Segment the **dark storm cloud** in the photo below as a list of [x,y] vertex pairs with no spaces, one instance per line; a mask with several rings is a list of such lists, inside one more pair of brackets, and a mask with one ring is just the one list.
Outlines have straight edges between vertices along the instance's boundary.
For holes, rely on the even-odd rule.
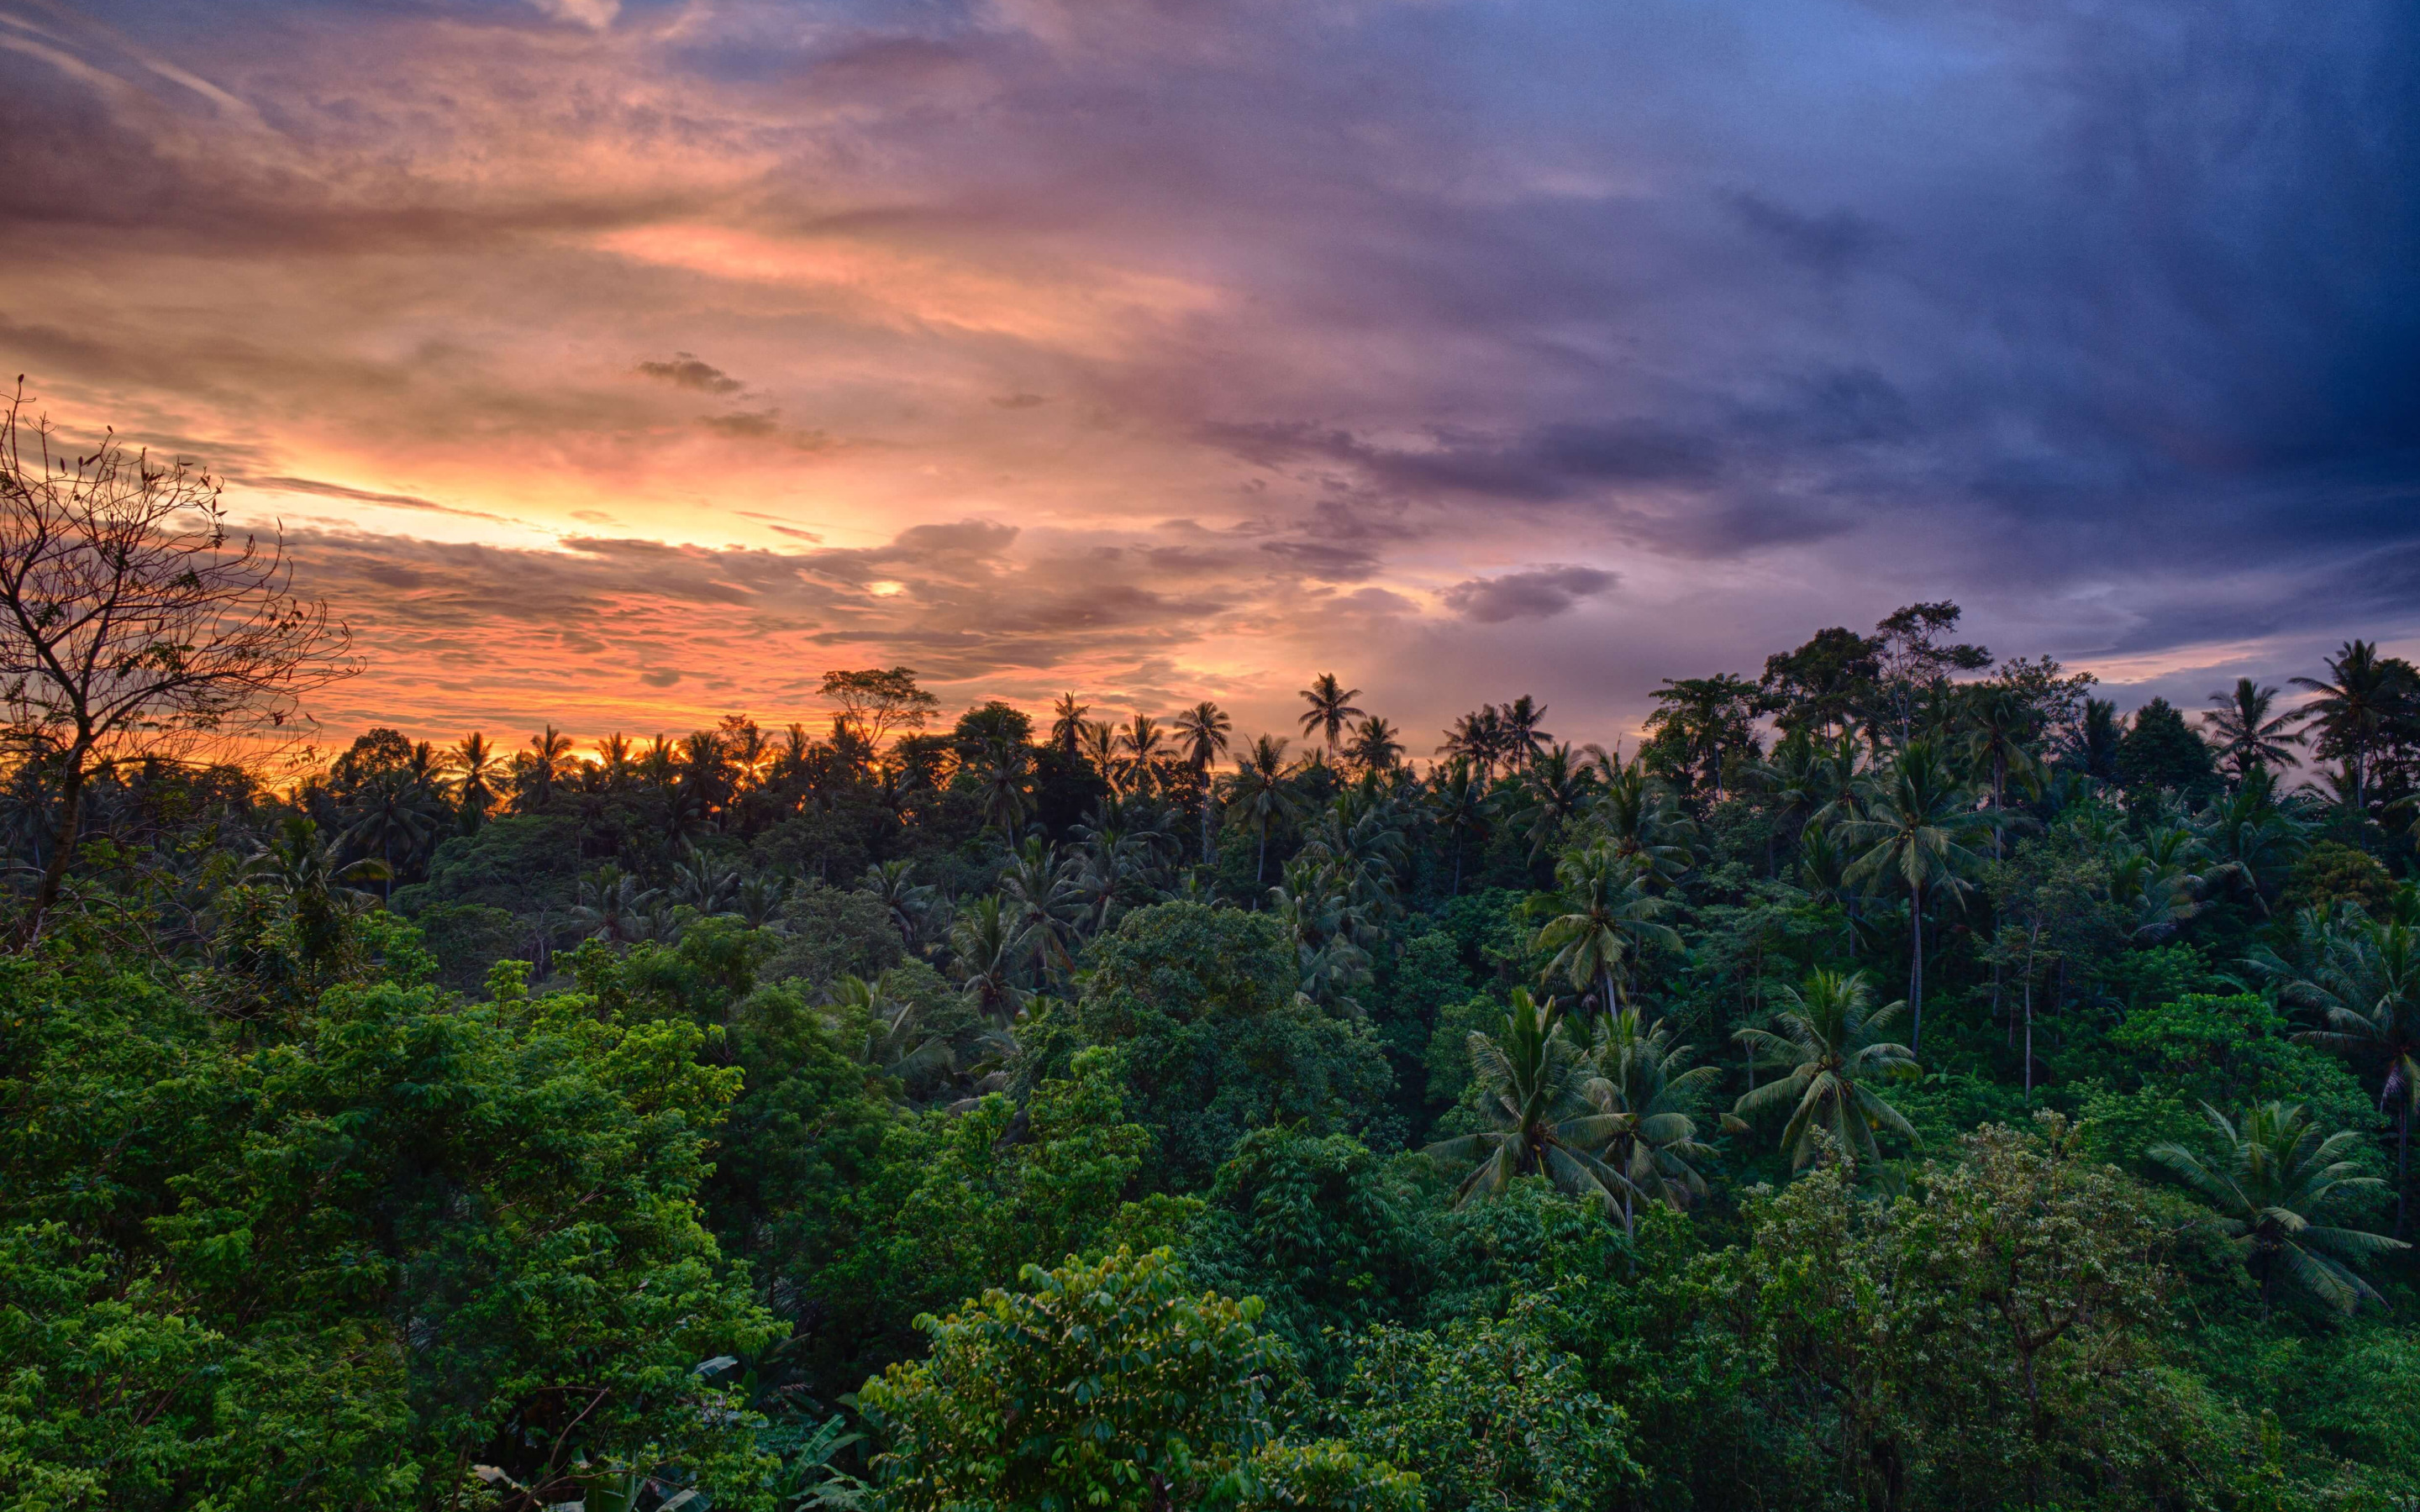
[[1448,589],[1442,597],[1449,608],[1469,619],[1485,625],[1517,619],[1547,619],[1567,611],[1583,600],[1609,591],[1619,579],[1611,571],[1561,564],[1486,578],[1467,579]]

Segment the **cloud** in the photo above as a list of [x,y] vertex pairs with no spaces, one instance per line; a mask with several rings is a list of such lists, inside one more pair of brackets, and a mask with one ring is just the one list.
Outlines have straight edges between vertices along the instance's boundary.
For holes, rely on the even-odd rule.
[[1572,565],[1554,565],[1494,577],[1468,579],[1447,589],[1441,597],[1449,608],[1466,618],[1485,625],[1516,619],[1547,619],[1567,611],[1582,600],[1610,591],[1619,581],[1616,574],[1601,569]]
[[744,384],[718,368],[686,352],[678,352],[669,361],[645,360],[636,363],[635,372],[677,387],[713,394],[734,393],[741,390]]

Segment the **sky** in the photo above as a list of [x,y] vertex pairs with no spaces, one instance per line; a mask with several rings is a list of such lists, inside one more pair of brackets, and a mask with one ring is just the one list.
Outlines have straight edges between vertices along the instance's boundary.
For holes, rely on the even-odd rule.
[[2096,672],[2126,704],[2306,671],[2348,636],[2420,650],[2420,20],[2408,0],[2251,4],[2226,0],[632,0],[0,1],[0,360],[70,436],[119,435],[210,468],[238,517],[282,531],[300,583],[351,624],[363,671],[314,706],[333,738],[384,723],[422,737],[676,733],[738,711],[773,725],[814,717],[825,669],[908,665],[953,707],[997,696],[1033,709],[1072,689],[1105,714],[1223,702],[1245,733],[1288,728],[1311,675],[1332,670],[1424,749],[1457,711],[1530,692],[1559,737],[1609,741],[1634,731],[1659,678],[1756,671],[1767,654],[1918,600],[1956,599],[1974,640]]

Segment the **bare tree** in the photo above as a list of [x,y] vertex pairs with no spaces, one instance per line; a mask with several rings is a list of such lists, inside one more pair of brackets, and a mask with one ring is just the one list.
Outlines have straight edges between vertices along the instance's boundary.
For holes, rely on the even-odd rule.
[[88,784],[129,760],[191,761],[204,748],[253,757],[308,728],[301,699],[351,671],[349,630],[322,603],[296,595],[281,541],[228,533],[217,480],[182,459],[163,468],[108,434],[90,456],[56,452],[50,422],[28,416],[22,375],[0,424],[0,701],[11,756],[45,775],[54,810],[41,880],[18,938],[32,940],[56,903],[81,834]]

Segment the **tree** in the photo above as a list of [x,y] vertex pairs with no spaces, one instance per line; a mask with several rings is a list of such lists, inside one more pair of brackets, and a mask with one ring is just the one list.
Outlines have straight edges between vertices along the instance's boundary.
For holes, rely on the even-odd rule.
[[2298,1041],[2341,1054],[2378,1078],[2380,1106],[2392,1112],[2397,1125],[2396,1234],[2407,1234],[2410,1136],[2413,1113],[2420,1108],[2420,930],[2412,918],[2390,916],[2379,920],[2361,916],[2333,923],[2323,938],[2319,957],[2308,975],[2290,975],[2273,955],[2255,962],[2281,979],[2282,995],[2292,1004],[2319,1012],[2322,1027],[2297,1035]]
[[1652,890],[1652,872],[1643,864],[1602,846],[1566,856],[1557,868],[1566,911],[1545,922],[1536,937],[1535,949],[1555,952],[1541,976],[1566,973],[1575,991],[1601,986],[1598,1011],[1610,1016],[1626,1006],[1621,984],[1631,961],[1652,945],[1678,952],[1684,947],[1678,933],[1659,921],[1673,906]]
[[1267,840],[1273,823],[1293,817],[1298,809],[1288,780],[1289,771],[1285,759],[1287,742],[1282,738],[1264,734],[1257,739],[1237,761],[1237,769],[1229,788],[1230,821],[1249,825],[1257,835],[1255,887],[1264,880]]
[[2341,646],[2336,656],[2326,659],[2327,679],[2295,676],[2290,683],[2316,695],[2299,713],[2317,735],[2316,749],[2320,757],[2342,759],[2350,780],[2350,805],[2358,812],[2366,810],[2370,760],[2384,743],[2393,725],[2407,714],[2416,694],[2409,667],[2397,658],[2379,656],[2375,643],[2353,639]]
[[1404,748],[1396,727],[1382,717],[1371,715],[1355,727],[1353,737],[1345,751],[1346,756],[1361,773],[1375,775],[1393,771],[1402,760]]
[[1880,711],[1895,727],[1896,739],[1902,748],[1914,740],[1917,711],[1947,689],[1953,671],[1980,670],[1991,665],[1991,654],[1981,645],[1945,642],[1944,637],[1953,632],[1962,615],[1960,607],[1952,601],[1908,605],[1878,623],[1873,654]]
[[1803,1166],[1817,1154],[1819,1132],[1827,1135],[1845,1157],[1870,1163],[1880,1159],[1873,1132],[1884,1128],[1914,1141],[1916,1133],[1899,1110],[1878,1093],[1878,1082],[1918,1075],[1911,1048],[1881,1038],[1906,1004],[1898,1001],[1876,1010],[1871,988],[1863,972],[1847,974],[1818,967],[1800,988],[1782,989],[1787,1005],[1777,1012],[1780,1033],[1754,1027],[1738,1030],[1733,1038],[1759,1056],[1761,1066],[1788,1073],[1742,1096],[1733,1108],[1742,1119],[1782,1105],[1792,1110],[1780,1140],[1795,1165]]
[[1324,730],[1326,746],[1331,753],[1336,750],[1342,733],[1351,719],[1363,717],[1367,712],[1351,702],[1363,690],[1343,688],[1333,673],[1323,672],[1314,679],[1311,687],[1299,691],[1310,708],[1299,719],[1305,737]]
[[1073,691],[1062,695],[1053,706],[1053,720],[1048,733],[1049,743],[1060,750],[1072,763],[1079,758],[1089,706],[1078,702]]
[[1485,777],[1477,770],[1470,757],[1457,754],[1442,773],[1433,774],[1429,788],[1432,808],[1436,823],[1453,837],[1453,866],[1450,894],[1458,898],[1466,841],[1473,833],[1483,831],[1495,811]]
[[898,666],[887,670],[830,671],[824,673],[820,696],[839,706],[842,715],[869,746],[878,748],[886,735],[894,732],[919,733],[939,702],[936,696],[917,685],[913,669]]
[[1866,818],[1840,825],[1842,841],[1862,851],[1849,870],[1849,879],[1870,884],[1889,877],[1905,889],[1909,900],[1911,1046],[1920,1046],[1923,980],[1923,918],[1925,898],[1937,888],[1963,888],[1960,873],[1979,860],[1962,841],[1990,820],[1973,807],[1973,794],[1954,778],[1928,740],[1907,745],[1865,793]]
[[2213,691],[2209,698],[2213,709],[2202,717],[2211,733],[2215,736],[2220,760],[2237,784],[2243,782],[2253,766],[2282,767],[2293,763],[2292,748],[2303,744],[2305,737],[2294,730],[2301,717],[2293,712],[2272,714],[2280,689],[2259,686],[2251,677],[2240,677],[2231,692]]
[[1228,750],[1233,729],[1231,717],[1214,702],[1204,701],[1177,716],[1173,722],[1183,752],[1194,770],[1201,792],[1201,856],[1204,865],[1212,858],[1211,825],[1215,798],[1209,772],[1218,758]]
[[[1647,1026],[1637,1009],[1629,1007],[1601,1022],[1588,1054],[1597,1074],[1585,1092],[1601,1110],[1621,1119],[1606,1149],[1606,1163],[1624,1174],[1633,1192],[1678,1210],[1705,1196],[1705,1182],[1692,1163],[1712,1157],[1714,1150],[1699,1140],[1695,1114],[1720,1075],[1718,1067],[1691,1065],[1696,1050],[1681,1043],[1668,1022]],[[1623,1210],[1625,1229],[1634,1226],[1631,1196],[1625,1193]]]
[[[502,796],[499,785],[504,774],[504,763],[479,732],[473,731],[447,751],[442,769],[452,777],[456,800],[468,829],[477,829]],[[613,755],[622,756],[624,744],[618,735],[611,738],[617,744]],[[609,770],[619,776],[620,761],[609,761]]]
[[1124,1249],[1097,1264],[1023,1269],[1020,1292],[993,1288],[942,1318],[921,1320],[932,1342],[929,1359],[891,1367],[859,1395],[883,1443],[875,1466],[889,1504],[917,1512],[984,1506],[1148,1512],[1234,1496],[1244,1488],[1246,1463],[1275,1436],[1270,1399],[1291,1368],[1285,1350],[1255,1330],[1261,1304],[1191,1292],[1167,1250],[1137,1255]]
[[2216,1214],[2216,1227],[2231,1240],[2260,1285],[2264,1318],[2273,1305],[2277,1280],[2289,1279],[2340,1312],[2352,1313],[2362,1302],[2381,1299],[2351,1268],[2370,1256],[2410,1247],[2401,1242],[2357,1228],[2330,1226],[2315,1221],[2346,1195],[2384,1185],[2346,1158],[2362,1137],[2350,1130],[2323,1136],[2303,1106],[2272,1103],[2251,1108],[2238,1123],[2206,1103],[2202,1107],[2209,1125],[2202,1151],[2170,1142],[2152,1147],[2149,1157],[2201,1196]]
[[1525,988],[1515,987],[1498,1035],[1472,1031],[1466,1039],[1472,1071],[1495,1129],[1433,1143],[1423,1152],[1433,1160],[1469,1166],[1455,1191],[1455,1206],[1503,1193],[1521,1176],[1543,1176],[1563,1191],[1597,1201],[1617,1219],[1636,1191],[1622,1172],[1606,1162],[1601,1153],[1622,1126],[1622,1117],[1603,1112],[1587,1095],[1589,1070],[1585,1056],[1564,1031],[1559,1005],[1550,996],[1542,1011]]
[[2205,798],[2219,787],[2219,781],[2211,748],[2186,723],[2182,715],[2164,699],[2155,697],[2137,710],[2116,755],[2119,779],[2128,788],[2142,793],[2172,789],[2190,801]]
[[1786,730],[1826,740],[1852,728],[1872,701],[1875,680],[1882,674],[1877,656],[1883,648],[1882,640],[1858,635],[1843,626],[1820,630],[1807,642],[1792,652],[1769,656],[1759,686],[1776,710],[1777,721]]
[[1753,721],[1767,706],[1759,686],[1727,673],[1710,678],[1667,679],[1652,696],[1660,706],[1647,720],[1647,727],[1657,746],[1668,746],[1678,754],[1680,770],[1720,800],[1725,791],[1724,762],[1729,753],[1754,748]]
[[1553,744],[1554,737],[1541,727],[1547,710],[1545,705],[1536,703],[1531,695],[1522,694],[1503,707],[1497,728],[1500,733],[1497,743],[1498,751],[1514,770],[1525,770],[1538,752]]
[[1156,791],[1159,785],[1159,768],[1165,733],[1152,717],[1138,713],[1131,717],[1128,726],[1119,736],[1119,745],[1125,754],[1130,787],[1148,793]]
[[230,536],[217,480],[182,460],[163,467],[108,434],[90,455],[54,455],[50,423],[27,418],[22,378],[0,423],[0,697],[13,755],[44,777],[52,811],[41,875],[17,931],[21,940],[38,936],[60,895],[84,829],[87,790],[97,778],[133,761],[185,762],[213,746],[258,756],[264,743],[289,738],[307,722],[302,701],[350,672],[349,630],[319,602],[295,594],[282,540]]

